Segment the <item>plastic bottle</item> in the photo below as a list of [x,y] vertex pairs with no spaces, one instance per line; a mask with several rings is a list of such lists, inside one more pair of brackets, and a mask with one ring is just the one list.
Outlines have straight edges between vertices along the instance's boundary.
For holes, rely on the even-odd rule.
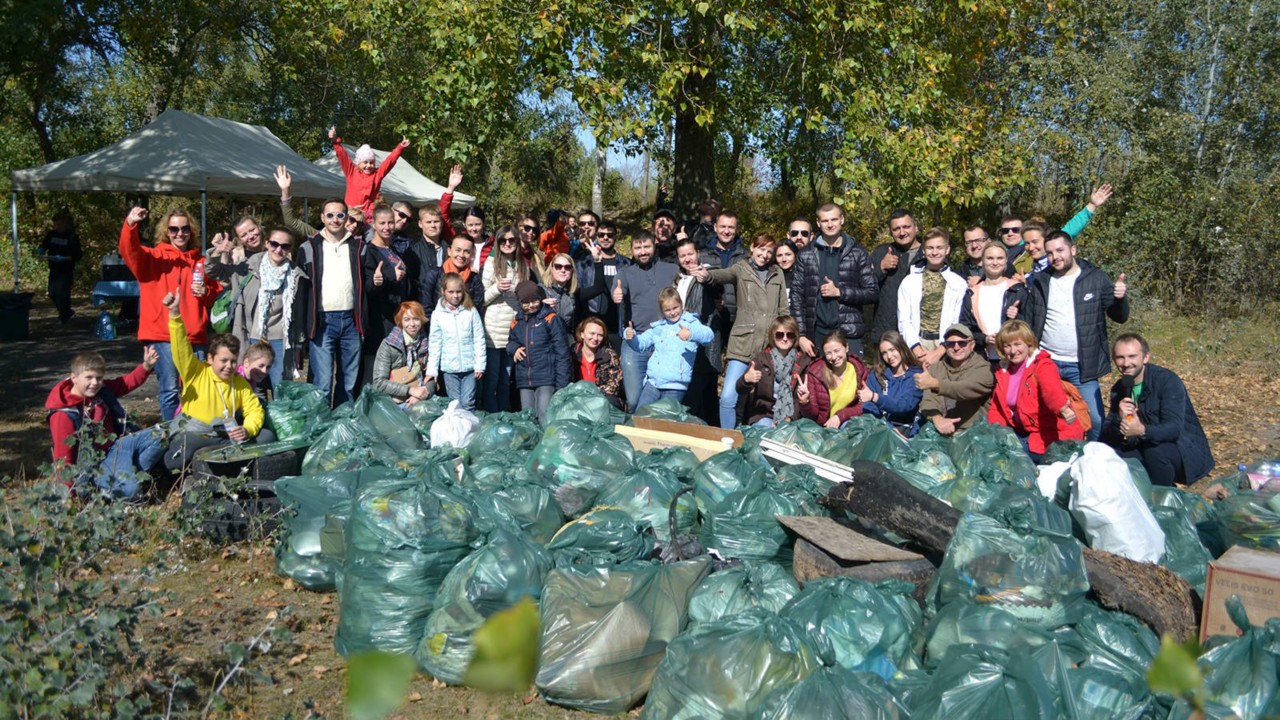
[[[223,425],[228,434],[237,429],[239,426],[234,416],[229,413],[224,411],[223,420],[224,420]],[[232,438],[233,443],[239,444],[239,441]]]
[[1280,460],[1273,460],[1269,461],[1263,461],[1251,466],[1242,463],[1238,465],[1238,470],[1246,475],[1253,490],[1266,490],[1276,491],[1280,490]]
[[203,284],[204,276],[204,259],[197,261],[193,269],[192,276],[192,285],[194,286]]
[[116,329],[114,321],[109,310],[104,309],[100,313],[94,336],[102,340],[112,340],[116,339]]

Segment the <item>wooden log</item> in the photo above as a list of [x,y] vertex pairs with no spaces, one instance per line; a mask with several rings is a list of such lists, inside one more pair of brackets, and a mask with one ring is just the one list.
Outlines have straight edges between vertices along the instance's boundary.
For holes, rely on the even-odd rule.
[[[944,553],[962,513],[921,491],[878,463],[854,461],[849,483],[832,487],[824,504],[864,519],[915,542],[929,552]],[[1147,624],[1160,635],[1170,634],[1181,642],[1198,634],[1194,592],[1186,582],[1165,568],[1149,563],[1138,562],[1106,552],[1084,548],[1086,570],[1093,591],[1103,606],[1129,613]]]

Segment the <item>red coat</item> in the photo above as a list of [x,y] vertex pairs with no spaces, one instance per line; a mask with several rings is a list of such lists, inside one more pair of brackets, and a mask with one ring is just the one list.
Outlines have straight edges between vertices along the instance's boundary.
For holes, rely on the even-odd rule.
[[[136,389],[145,383],[150,374],[142,364],[127,375],[105,381],[97,399],[88,402],[82,397],[74,393],[71,378],[64,379],[51,390],[45,406],[49,413],[48,420],[52,438],[54,463],[59,466],[75,464],[79,448],[68,444],[68,440],[76,434],[77,424],[72,415],[63,411],[72,410],[79,415],[81,426],[85,422],[100,423],[105,433],[117,436],[122,430],[110,410],[110,403]],[[111,443],[96,446],[98,450],[105,452]]]
[[359,170],[350,158],[342,143],[341,138],[334,138],[333,147],[341,168],[346,178],[345,202],[348,208],[361,207],[364,212],[366,223],[372,223],[374,209],[383,180],[397,162],[404,148],[398,143],[375,169],[374,173],[367,174]]
[[[810,396],[809,402],[799,405],[800,414],[820,424],[824,424],[829,419],[831,406],[830,393],[824,381],[825,359],[817,358],[809,365],[806,372],[806,381]],[[847,361],[854,366],[859,389],[864,386],[869,372],[867,367],[857,355],[850,354]],[[854,403],[836,412],[836,415],[842,423],[853,417],[861,415],[863,411],[862,405],[855,395]]]
[[181,251],[166,241],[152,247],[142,245],[137,225],[132,227],[126,222],[122,228],[118,249],[124,260],[139,282],[140,298],[138,339],[143,342],[169,342],[168,311],[161,302],[166,293],[178,290],[180,298],[180,309],[189,340],[194,345],[206,344],[210,309],[222,286],[207,275],[204,279],[206,293],[198,299],[191,293],[192,273],[196,264],[202,257],[197,239],[192,238],[189,250]]
[[1048,352],[1039,349],[1032,355],[1017,392],[1016,421],[1007,401],[1007,396],[1011,375],[1003,362],[995,374],[995,386],[988,410],[988,423],[1007,426],[1028,433],[1028,448],[1035,453],[1044,453],[1048,446],[1058,440],[1084,440],[1084,432],[1079,420],[1069,424],[1058,414],[1069,401],[1057,368]]

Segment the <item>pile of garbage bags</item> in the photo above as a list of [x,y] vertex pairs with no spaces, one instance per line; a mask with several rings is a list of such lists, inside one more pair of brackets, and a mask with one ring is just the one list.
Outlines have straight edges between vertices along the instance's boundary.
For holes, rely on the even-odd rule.
[[[831,431],[806,420],[768,429],[744,428],[745,443],[701,460],[685,447],[639,452],[613,426],[629,422],[589,383],[578,383],[554,396],[542,427],[531,413],[469,413],[437,397],[406,409],[371,394],[327,412],[306,388],[285,383],[272,423],[293,441],[310,443],[299,475],[277,481],[277,493],[288,508],[276,546],[277,569],[310,591],[338,593],[339,615],[334,644],[343,656],[370,649],[413,655],[422,671],[448,684],[462,684],[475,651],[473,637],[489,618],[528,597],[539,603],[541,624],[536,688],[548,702],[592,712],[619,714],[643,703],[642,718],[1130,718],[1186,716],[1184,704],[1150,692],[1144,676],[1160,645],[1153,632],[1131,616],[1104,610],[1091,599],[1082,548],[1096,547],[1163,564],[1202,591],[1209,561],[1234,543],[1270,548],[1280,534],[1280,504],[1267,489],[1235,488],[1230,499],[1213,505],[1194,493],[1152,486],[1140,470],[1099,444],[1059,443],[1037,468],[1007,428],[981,426],[949,439],[927,428],[909,441],[870,417]],[[918,488],[965,511],[928,586],[837,577],[797,584],[791,567],[793,540],[776,516],[829,514],[818,502],[835,482],[809,467],[765,459],[758,445],[764,438],[838,462],[878,461]],[[1241,637],[1215,640],[1202,660],[1210,709],[1255,718],[1280,712],[1276,657],[1280,652],[1280,619],[1255,627],[1238,611]],[[645,409],[648,416],[687,421],[679,405],[658,403]]]

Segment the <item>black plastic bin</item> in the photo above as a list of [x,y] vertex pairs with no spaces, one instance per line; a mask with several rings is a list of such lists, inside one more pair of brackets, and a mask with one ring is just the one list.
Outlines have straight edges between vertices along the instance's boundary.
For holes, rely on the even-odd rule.
[[0,293],[0,342],[27,340],[29,335],[29,319],[34,293]]

